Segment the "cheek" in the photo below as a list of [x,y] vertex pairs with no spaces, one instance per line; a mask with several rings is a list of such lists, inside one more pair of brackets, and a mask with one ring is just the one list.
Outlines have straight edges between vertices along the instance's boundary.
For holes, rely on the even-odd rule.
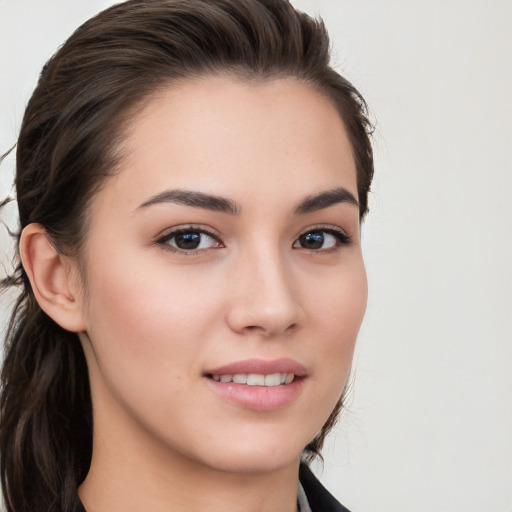
[[[143,261],[132,261],[118,257],[110,259],[115,265],[108,262],[94,262],[89,270],[91,278],[89,284],[90,298],[87,316],[88,331],[97,356],[116,363],[110,366],[128,368],[134,372],[142,372],[152,365],[152,372],[168,372],[172,368],[175,375],[180,372],[178,362],[192,357],[194,352],[205,338],[204,333],[216,318],[216,287],[207,285],[207,277],[196,276],[193,280],[187,272],[154,262],[150,265]],[[201,307],[198,307],[198,297],[201,297]]]
[[362,259],[355,260],[338,271],[330,274],[324,278],[320,286],[310,288],[316,291],[311,294],[310,302],[313,314],[317,322],[327,334],[329,339],[339,342],[333,344],[341,348],[346,344],[354,344],[366,310],[367,298],[367,284],[365,268]]
[[308,408],[311,419],[311,431],[315,436],[328,419],[343,393],[350,372],[357,335],[366,309],[367,293],[366,273],[362,262],[348,266],[333,274],[318,286],[315,293],[310,294],[309,308],[311,322],[309,331],[314,342],[310,346],[310,351],[316,355],[316,363],[311,378],[314,395]]
[[[100,405],[117,410],[118,403],[129,416],[144,424],[148,418],[153,418],[155,424],[167,424],[170,419],[171,411],[191,403],[190,383],[194,376],[200,375],[203,353],[214,323],[221,315],[216,314],[217,300],[213,294],[217,288],[205,285],[206,276],[197,276],[195,280],[186,271],[153,261],[151,266],[143,261],[132,261],[118,257],[110,259],[116,265],[98,261],[90,263],[88,288],[90,296],[87,318],[88,334],[92,350],[88,357],[91,376],[91,384],[98,395],[102,397]],[[198,295],[201,299],[201,307],[198,307]]]
[[366,310],[367,296],[367,283],[364,265],[361,259],[342,270],[325,281],[310,298],[311,307],[310,311],[313,322],[311,328],[321,333],[316,348],[318,355],[322,359],[321,366],[321,371],[331,382],[331,399],[337,400],[344,386],[350,370],[356,339]]

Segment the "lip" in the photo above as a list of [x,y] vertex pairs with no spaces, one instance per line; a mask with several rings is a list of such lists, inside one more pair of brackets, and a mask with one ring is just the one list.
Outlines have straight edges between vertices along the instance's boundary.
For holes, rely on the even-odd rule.
[[[204,373],[204,380],[213,392],[229,403],[243,409],[248,409],[256,411],[272,411],[284,408],[296,400],[301,393],[307,378],[306,368],[295,360],[287,358],[282,358],[275,360],[250,359],[235,362],[209,370]],[[295,373],[295,380],[289,384],[269,387],[265,386],[253,386],[231,382],[225,383],[213,380],[211,375],[236,374],[254,373],[266,375],[276,373]]]
[[288,358],[281,358],[273,360],[251,359],[233,362],[220,367],[207,370],[204,375],[243,374],[254,373],[258,374],[289,373],[293,373],[298,377],[305,377],[307,372],[305,366],[295,360]]

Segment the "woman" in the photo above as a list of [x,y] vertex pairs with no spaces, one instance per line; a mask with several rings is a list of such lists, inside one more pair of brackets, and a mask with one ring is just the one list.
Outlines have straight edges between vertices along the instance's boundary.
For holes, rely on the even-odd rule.
[[21,229],[19,240],[20,265],[10,281],[23,287],[9,330],[2,379],[0,450],[3,490],[8,511],[227,510],[344,510],[313,477],[305,463],[317,455],[341,408],[354,345],[366,304],[366,280],[360,245],[360,223],[366,212],[373,165],[365,103],[357,91],[329,67],[328,40],[324,25],[294,10],[286,0],[131,0],[108,9],[80,27],[46,65],[25,113],[17,147],[16,187]]

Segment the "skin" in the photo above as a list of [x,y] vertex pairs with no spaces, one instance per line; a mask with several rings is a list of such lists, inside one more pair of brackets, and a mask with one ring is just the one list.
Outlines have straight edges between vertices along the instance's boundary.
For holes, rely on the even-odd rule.
[[[61,271],[52,286],[57,290],[66,277],[71,284],[54,318],[79,334],[89,366],[94,412],[94,442],[92,467],[79,492],[88,512],[153,510],[158,511],[240,510],[269,512],[295,511],[299,454],[325,422],[342,392],[348,376],[356,337],[366,308],[366,278],[360,243],[358,205],[343,201],[302,213],[295,211],[306,198],[341,187],[357,198],[356,169],[342,120],[331,102],[308,86],[291,79],[249,83],[218,77],[181,83],[158,93],[134,118],[123,146],[125,154],[120,170],[92,199],[88,235],[83,254],[82,285],[77,284],[78,267],[61,256]],[[299,395],[288,405],[267,412],[239,406],[212,390],[205,375],[206,370],[248,358],[272,360],[285,357],[299,362],[307,369]],[[167,201],[141,206],[167,190],[193,191],[223,197],[236,204],[236,214]],[[192,229],[207,229],[213,237],[203,235],[200,249],[190,252],[173,248],[176,238],[161,239],[178,227]],[[42,236],[35,228],[32,246],[25,232],[26,260],[36,260]],[[316,249],[301,246],[301,234],[322,232],[324,244]],[[346,245],[325,229],[341,231],[351,239]]]

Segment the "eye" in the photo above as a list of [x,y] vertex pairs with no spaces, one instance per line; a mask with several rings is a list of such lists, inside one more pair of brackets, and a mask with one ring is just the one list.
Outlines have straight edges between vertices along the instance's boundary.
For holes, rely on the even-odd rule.
[[348,245],[350,242],[350,237],[342,231],[337,229],[330,228],[328,229],[316,229],[308,231],[300,235],[293,245],[294,248],[300,248],[310,250],[325,250],[334,249],[338,246],[343,245]]
[[170,232],[157,240],[157,243],[166,245],[171,250],[183,252],[193,252],[218,247],[224,247],[217,237],[203,229],[189,228],[181,228]]

